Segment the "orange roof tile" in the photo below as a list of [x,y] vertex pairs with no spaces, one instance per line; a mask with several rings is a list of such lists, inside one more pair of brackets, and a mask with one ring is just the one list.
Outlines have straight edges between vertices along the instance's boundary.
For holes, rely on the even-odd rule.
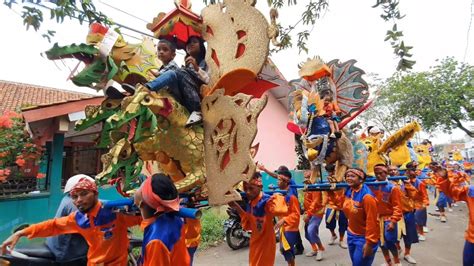
[[16,111],[19,109],[28,109],[40,106],[49,105],[98,97],[97,95],[75,92],[40,86],[9,81],[0,80],[0,114],[7,110]]

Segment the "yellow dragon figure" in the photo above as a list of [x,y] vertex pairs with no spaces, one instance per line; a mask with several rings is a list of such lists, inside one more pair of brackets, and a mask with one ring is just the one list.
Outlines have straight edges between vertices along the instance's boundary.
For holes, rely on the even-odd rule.
[[417,145],[415,146],[415,150],[417,154],[418,159],[419,169],[423,169],[429,165],[432,161],[431,155],[430,152],[431,145],[428,143],[424,144]]
[[390,136],[382,143],[379,135],[375,136],[369,136],[363,141],[366,146],[369,153],[367,160],[367,175],[374,176],[374,166],[378,164],[385,164],[389,163],[398,166],[402,166],[411,161],[410,151],[407,145],[408,140],[412,138],[416,132],[420,131],[421,129],[420,125],[416,122],[411,122]]

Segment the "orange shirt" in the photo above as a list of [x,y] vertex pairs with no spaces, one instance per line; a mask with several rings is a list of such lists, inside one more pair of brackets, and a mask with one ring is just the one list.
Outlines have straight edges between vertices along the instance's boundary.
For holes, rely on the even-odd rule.
[[113,212],[109,209],[105,209],[101,208],[102,204],[99,202],[86,214],[79,212],[74,212],[67,216],[53,219],[29,226],[25,231],[28,238],[45,237],[53,236],[63,234],[77,233],[83,236],[89,247],[87,257],[89,266],[95,265],[114,266],[127,265],[129,238],[128,240],[127,228],[132,226],[139,225],[142,220],[140,216],[131,216]]
[[308,217],[311,216],[315,216],[322,217],[324,216],[325,206],[325,200],[323,200],[323,193],[320,191],[309,191],[304,193],[304,204],[305,213]]
[[328,196],[328,192],[324,192],[322,193],[326,196],[322,198],[326,201],[329,208],[335,210],[342,210],[345,198],[345,194],[344,190],[336,190],[331,192],[331,196]]
[[377,199],[377,203],[378,213],[380,217],[385,217],[385,220],[390,220],[395,223],[402,219],[403,215],[401,201],[401,193],[400,188],[391,183],[386,184],[388,185],[380,186],[375,186],[371,187],[371,189]]
[[414,205],[415,209],[420,209],[424,208],[429,205],[429,200],[427,191],[425,183],[424,183],[418,179],[412,179],[414,180],[410,180],[411,185],[417,190],[413,197]]
[[414,209],[414,200],[413,200],[416,195],[418,190],[410,183],[406,183],[400,180],[399,181],[399,182],[394,181],[394,184],[398,186],[399,187],[401,192],[400,195],[402,210],[404,213],[407,212],[412,212]]
[[362,184],[358,190],[347,189],[343,209],[344,213],[348,219],[348,230],[355,235],[365,236],[366,243],[374,244],[378,242],[380,237],[380,230],[377,209],[377,201],[375,197],[368,186]]
[[165,266],[186,265],[190,265],[190,258],[186,246],[184,236],[184,228],[182,219],[174,213],[164,213],[158,216],[144,220],[141,226],[144,228],[143,244],[145,245],[145,250],[142,250],[142,266],[152,266],[156,265]]
[[196,247],[199,245],[201,238],[201,224],[199,219],[192,219],[186,218],[185,220],[184,229],[184,233],[185,237],[186,247],[190,248],[191,247]]
[[287,204],[288,208],[288,212],[284,215],[279,215],[278,217],[279,219],[283,219],[285,221],[284,226],[284,231],[290,231],[294,232],[295,231],[299,231],[300,215],[300,206],[298,200],[296,196],[291,194],[289,194],[285,196],[285,200]]
[[280,195],[276,195],[270,196],[261,192],[259,196],[247,204],[246,212],[240,214],[242,219],[242,225],[244,230],[251,230],[252,232],[250,239],[249,258],[249,266],[273,266],[274,264],[276,248],[276,243],[273,220],[275,216],[287,213],[288,209],[284,197]]
[[471,243],[474,243],[474,185],[463,184],[459,184],[452,182],[448,179],[439,179],[438,183],[440,190],[446,194],[451,197],[456,201],[465,201],[467,204],[469,212],[469,220],[468,227],[465,234],[465,239]]

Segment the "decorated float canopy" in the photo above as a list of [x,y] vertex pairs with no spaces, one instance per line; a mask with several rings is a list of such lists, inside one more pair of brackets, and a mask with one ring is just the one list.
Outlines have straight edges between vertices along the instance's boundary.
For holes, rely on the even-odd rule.
[[166,39],[175,43],[176,43],[178,49],[185,49],[185,46],[190,36],[197,36],[201,37],[201,29],[202,21],[199,15],[196,14],[191,11],[191,0],[180,0],[175,3],[176,7],[177,8],[168,13],[159,13],[153,20],[153,22],[148,24],[147,28],[153,32],[155,37],[162,39]]

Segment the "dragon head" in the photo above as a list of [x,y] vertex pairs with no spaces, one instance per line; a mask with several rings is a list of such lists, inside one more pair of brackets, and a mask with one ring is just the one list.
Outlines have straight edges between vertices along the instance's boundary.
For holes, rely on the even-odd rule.
[[[129,44],[117,33],[97,23],[92,23],[86,42],[78,45],[74,44],[66,46],[60,46],[56,44],[50,49],[46,53],[47,58],[51,60],[57,60],[69,58],[74,58],[84,63],[85,67],[76,74],[71,77],[72,82],[77,86],[88,87],[99,89],[105,88],[106,83],[112,79],[120,83],[124,83],[135,84],[139,82],[145,82],[154,78],[151,72],[159,68],[161,64],[155,53],[154,45],[151,39],[145,38],[140,44]],[[115,41],[112,45],[108,45],[104,39],[110,39],[110,35]]]
[[367,149],[369,153],[373,152],[374,151],[378,151],[380,144],[380,139],[377,137],[369,136],[363,140],[363,142]]

